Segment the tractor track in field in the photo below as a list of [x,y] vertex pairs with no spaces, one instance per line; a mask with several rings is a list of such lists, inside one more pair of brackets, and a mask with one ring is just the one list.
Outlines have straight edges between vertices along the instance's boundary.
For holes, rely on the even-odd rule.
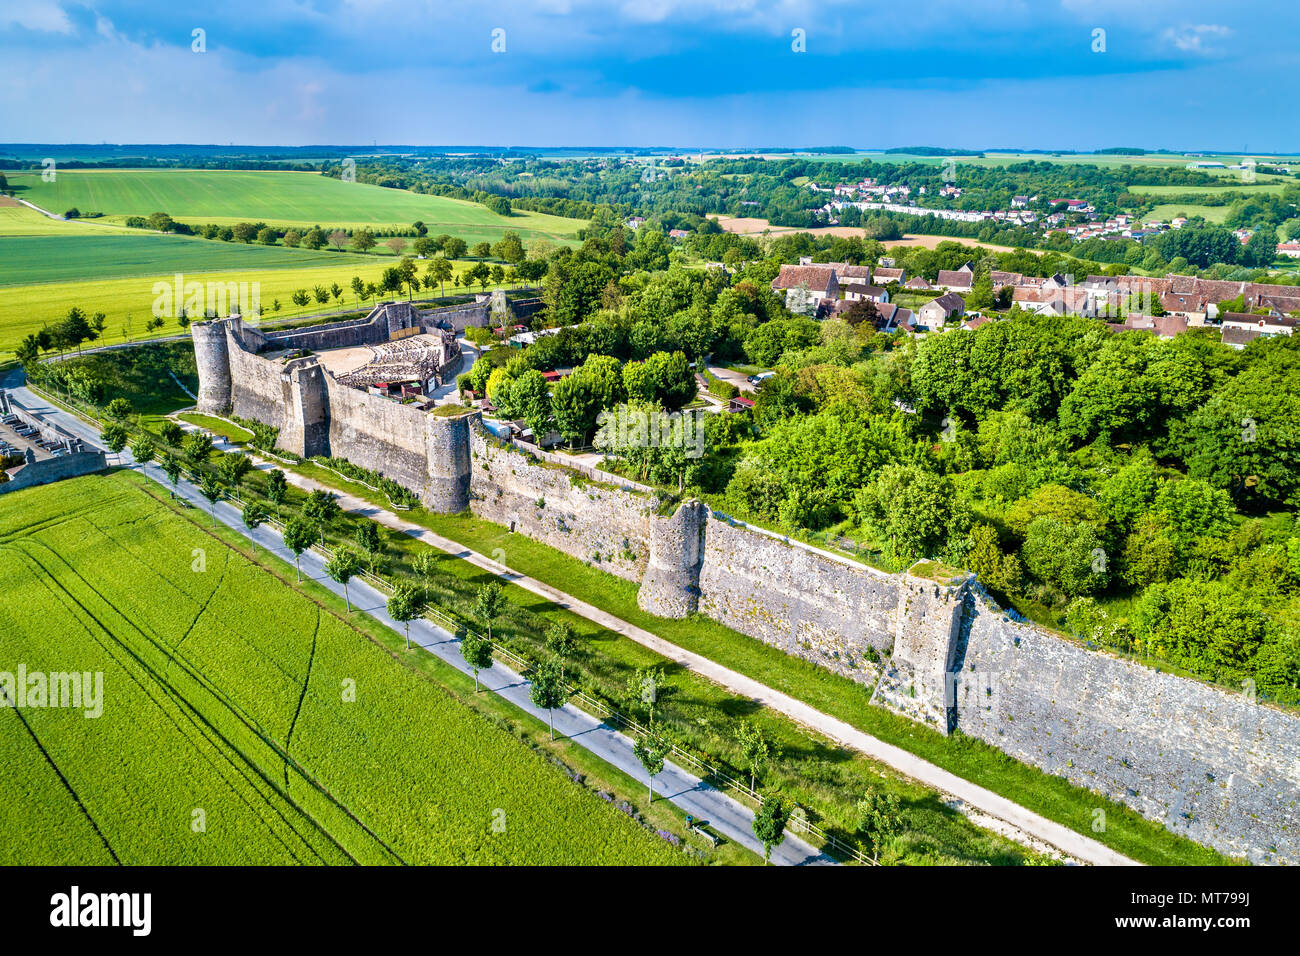
[[[118,611],[115,605],[77,570],[64,562],[70,573],[107,606],[117,613],[165,658],[178,664],[182,672],[207,692],[253,735],[291,767],[298,775],[355,824],[396,861],[403,864],[408,862],[376,832],[303,766],[297,763],[252,716],[207,678],[187,659],[174,653],[161,639],[146,633]],[[271,775],[239,748],[161,674],[108,628],[69,592],[68,597],[78,604],[116,644],[120,646],[163,686],[173,699],[190,711],[251,768],[254,773],[315,826],[353,862],[359,862],[332,834],[275,782]],[[201,529],[229,551],[229,545],[206,529]],[[57,556],[44,542],[36,542]],[[286,819],[286,824],[293,832],[297,832]],[[37,562],[47,574],[51,573]]]
[[[70,602],[95,624],[111,644],[111,648],[88,627],[86,632],[112,656],[112,648],[126,654],[155,683],[164,697],[175,705],[199,734],[211,744],[230,768],[257,792],[262,792],[250,775],[260,778],[265,786],[278,795],[352,863],[359,862],[322,823],[280,789],[277,783],[252,759],[219,729],[162,674],[124,641],[114,635],[101,619],[64,586],[35,556],[19,549],[49,580],[59,585],[57,589],[46,586],[61,602]],[[265,799],[257,805],[233,787],[208,754],[203,757],[231,791],[267,829],[292,859],[299,860],[299,853],[266,820],[259,808],[270,809],[291,833],[295,834],[309,853],[322,863],[327,862],[316,848],[285,815],[281,809]],[[195,742],[161,703],[151,688],[135,674],[124,668],[132,680],[155,704],[185,739]],[[109,607],[117,610],[103,595],[65,562],[70,572]],[[257,728],[227,705],[227,709],[257,737],[273,746]],[[170,657],[160,643],[137,629],[140,634],[165,656]],[[350,811],[325,790],[325,797],[355,820]],[[183,662],[181,668],[201,685],[206,687],[206,682],[191,673]],[[44,542],[33,542],[57,557],[56,553]],[[294,766],[310,781],[303,770]],[[210,690],[220,701],[220,695]]]
[[[42,742],[14,701],[12,708],[15,715],[35,745],[101,841],[115,864],[121,866],[122,862],[93,816],[57,763],[49,753]],[[0,691],[0,696],[5,692]]]
[[[291,738],[301,711],[310,683],[320,628],[321,615],[322,611],[318,606],[316,612],[316,621],[313,633],[306,673],[303,679],[302,686],[293,717],[285,737],[284,748],[286,754],[290,751]],[[289,787],[288,766],[287,760],[284,769],[286,791]]]
[[[212,601],[217,595],[224,583],[227,571],[230,564],[230,554],[227,550],[219,578],[216,584],[209,593],[207,598],[199,608],[193,619],[182,636],[172,647],[172,652],[179,656],[181,647],[193,632],[198,623],[203,617]],[[169,673],[171,665],[169,661],[168,668]]]

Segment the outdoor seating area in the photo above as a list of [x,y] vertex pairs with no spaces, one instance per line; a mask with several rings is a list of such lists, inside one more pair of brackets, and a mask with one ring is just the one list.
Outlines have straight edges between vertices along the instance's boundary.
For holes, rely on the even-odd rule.
[[66,456],[83,450],[83,443],[77,438],[63,434],[49,427],[39,427],[27,418],[11,412],[0,418],[0,456],[21,455],[29,460],[39,460],[43,458]]
[[107,464],[104,452],[88,445],[77,437],[52,424],[13,401],[7,392],[0,390],[0,459],[3,463],[3,471],[0,475],[0,494],[103,469]]

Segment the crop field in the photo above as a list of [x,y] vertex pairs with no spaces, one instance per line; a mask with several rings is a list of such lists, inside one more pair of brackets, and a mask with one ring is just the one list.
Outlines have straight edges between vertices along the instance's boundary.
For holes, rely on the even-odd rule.
[[1230,201],[1239,198],[1248,198],[1260,194],[1280,194],[1289,183],[1295,184],[1296,180],[1279,177],[1268,177],[1260,176],[1255,184],[1249,185],[1227,183],[1221,186],[1134,185],[1128,190],[1135,194],[1156,196],[1201,195],[1221,196]]
[[1176,216],[1183,215],[1190,217],[1201,216],[1208,222],[1221,223],[1226,219],[1229,211],[1229,206],[1214,206],[1181,202],[1157,204],[1143,217],[1145,221],[1162,221],[1167,222]]
[[339,226],[349,228],[392,226],[407,227],[416,220],[424,221],[432,234],[449,233],[471,244],[481,241],[496,242],[508,230],[516,231],[526,240],[540,236],[555,241],[573,240],[582,221],[525,211],[505,218],[476,203],[359,183],[351,183],[303,172],[192,170],[96,170],[59,172],[55,182],[44,182],[38,173],[8,175],[17,195],[57,214],[73,207],[115,218],[164,211],[177,220],[192,223],[231,224],[242,221],[261,221],[281,227]]
[[664,864],[685,861],[683,856],[595,795],[576,786],[539,755],[334,615],[145,493],[140,476],[117,472],[14,493],[0,512],[0,624],[7,670],[103,673],[102,714],[94,718],[68,707],[0,707],[0,832],[22,836],[0,843],[0,864],[284,864],[295,863]]
[[[92,221],[71,220],[67,221],[54,220],[7,197],[0,196],[0,237],[107,235],[120,235],[128,233],[125,227]],[[0,257],[0,265],[4,265],[4,259]]]
[[[157,281],[173,282],[173,273],[83,282],[44,283],[0,288],[0,363],[6,360],[26,335],[59,321],[73,305],[90,314],[101,310],[108,317],[104,334],[94,345],[121,343],[129,339],[124,327],[130,319],[130,340],[141,340],[154,301],[153,286]],[[389,261],[374,257],[359,257],[356,262],[336,257],[340,265],[301,268],[273,268],[219,273],[207,272],[184,273],[186,282],[260,282],[260,299],[264,320],[284,318],[338,308],[368,309],[374,302],[358,302],[350,287],[351,277],[358,276],[367,282],[378,282]],[[313,302],[301,308],[293,304],[290,297],[296,289],[312,290],[317,284],[328,288],[335,282],[346,290],[341,300],[326,306]],[[177,335],[182,331],[172,319],[156,335]],[[282,309],[275,313],[273,305],[278,298]],[[449,294],[455,291],[449,282],[445,288]],[[458,271],[464,271],[462,263],[457,263]]]
[[138,231],[110,232],[101,228],[99,235],[50,235],[0,239],[0,287],[5,286],[151,276],[179,272],[208,272],[259,269],[302,269],[346,264],[375,265],[375,257],[356,254],[208,240]]

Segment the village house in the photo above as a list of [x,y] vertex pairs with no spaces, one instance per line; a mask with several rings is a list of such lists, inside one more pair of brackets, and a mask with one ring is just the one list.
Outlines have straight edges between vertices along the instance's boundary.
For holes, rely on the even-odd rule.
[[951,292],[969,292],[973,286],[974,276],[974,265],[969,261],[956,270],[939,270],[936,286],[944,288]]
[[851,302],[865,299],[879,303],[886,303],[890,301],[889,292],[882,287],[854,282],[844,284],[840,287],[844,299]]
[[1232,329],[1255,330],[1260,336],[1291,335],[1300,319],[1295,317],[1258,315],[1228,312],[1223,315],[1221,325],[1224,330]]
[[1252,341],[1260,337],[1259,329],[1252,328],[1243,328],[1235,327],[1224,327],[1221,334],[1221,340],[1223,344],[1237,350],[1242,350]]
[[965,313],[965,300],[959,295],[949,292],[923,305],[916,311],[917,324],[931,329],[939,328],[950,318],[960,318]]
[[1169,292],[1160,297],[1161,308],[1166,314],[1183,318],[1188,325],[1203,326],[1210,320],[1217,317],[1217,306],[1201,296]]
[[787,295],[791,289],[806,288],[816,299],[838,299],[839,281],[835,267],[828,265],[801,264],[797,266],[791,265],[782,265],[776,278],[772,280],[771,287],[774,291],[785,291]]
[[892,283],[900,283],[904,282],[905,276],[905,269],[901,268],[883,267],[877,267],[870,276],[870,281],[874,284],[883,286]]

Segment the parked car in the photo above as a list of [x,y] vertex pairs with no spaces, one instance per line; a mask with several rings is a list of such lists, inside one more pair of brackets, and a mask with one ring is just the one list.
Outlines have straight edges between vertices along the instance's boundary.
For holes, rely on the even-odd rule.
[[751,384],[758,385],[769,378],[774,376],[775,372],[769,371],[748,376],[747,381]]

